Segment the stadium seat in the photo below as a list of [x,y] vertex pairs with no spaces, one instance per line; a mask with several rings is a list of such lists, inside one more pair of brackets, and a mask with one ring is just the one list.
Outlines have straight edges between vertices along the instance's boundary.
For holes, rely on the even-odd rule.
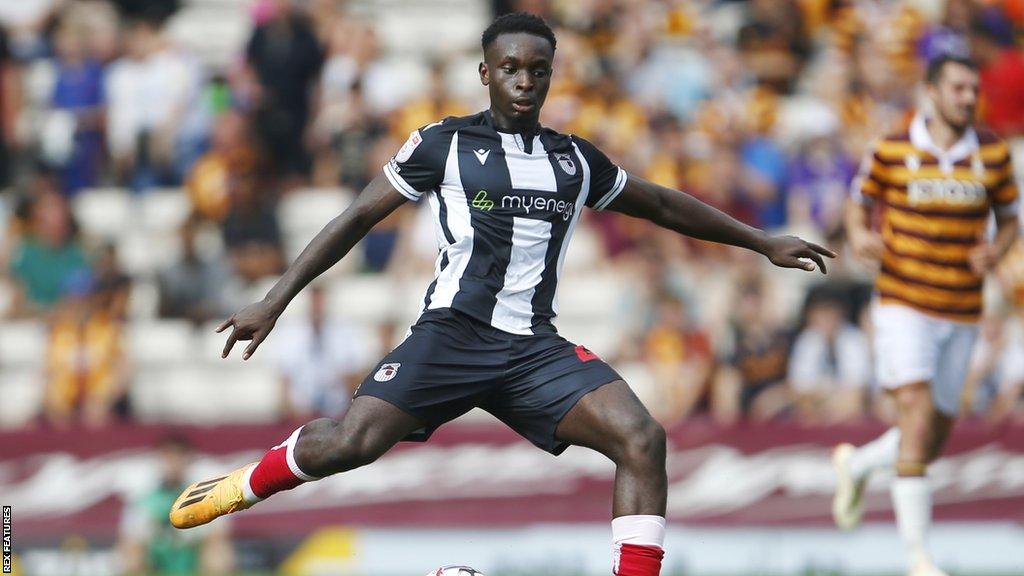
[[606,316],[621,305],[623,286],[623,278],[619,275],[611,273],[606,274],[594,273],[589,274],[577,273],[576,274],[564,275],[559,284],[558,295],[558,307],[559,317],[568,319],[581,318],[595,318],[601,316]]
[[139,212],[137,222],[143,228],[148,231],[169,233],[176,232],[188,216],[191,210],[191,204],[184,190],[179,188],[153,189],[139,197],[137,201]]
[[24,367],[16,369],[6,367],[0,371],[0,397],[2,401],[3,408],[0,412],[0,428],[15,428],[26,424],[40,412],[42,406],[44,390],[41,380],[41,368],[35,367]]
[[42,322],[30,321],[19,321],[13,322],[5,321],[0,323],[0,366],[5,368],[9,366],[41,366],[46,356],[47,340],[46,326]]
[[328,222],[343,211],[352,201],[354,197],[350,191],[340,189],[309,189],[296,191],[285,196],[281,199],[278,209],[278,217],[282,228],[286,234],[291,233],[303,234],[311,232],[307,241]]
[[147,277],[172,264],[178,259],[181,249],[179,239],[175,233],[162,233],[136,229],[131,229],[119,235],[117,241],[118,259],[125,272],[134,277]]
[[138,418],[143,421],[154,422],[168,421],[213,424],[272,421],[276,418],[279,403],[278,382],[274,372],[254,364],[237,362],[233,363],[197,362],[191,364],[165,368],[139,370],[130,392],[132,404]]
[[194,327],[186,320],[170,320],[148,321],[137,320],[129,325],[126,336],[126,345],[132,361],[140,365],[152,365],[163,366],[189,363],[196,357],[198,349]]
[[133,224],[133,203],[131,195],[127,190],[115,188],[102,188],[85,190],[78,194],[72,202],[72,208],[75,216],[85,234],[109,240],[116,239],[129,227]]
[[128,303],[128,315],[131,320],[147,320],[155,318],[159,311],[159,289],[157,283],[153,281],[144,279],[137,279],[133,282]]

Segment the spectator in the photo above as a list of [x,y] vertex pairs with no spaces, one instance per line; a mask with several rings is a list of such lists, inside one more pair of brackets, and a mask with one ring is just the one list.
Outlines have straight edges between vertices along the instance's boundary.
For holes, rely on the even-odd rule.
[[159,315],[164,318],[187,319],[198,326],[208,321],[230,313],[230,307],[225,297],[229,276],[226,263],[218,258],[205,258],[201,256],[196,245],[199,226],[195,220],[188,220],[182,226],[179,233],[181,240],[182,256],[180,260],[168,268],[160,272],[158,280],[159,290]]
[[111,65],[106,79],[108,144],[118,175],[136,191],[156,186],[177,184],[175,152],[181,126],[198,87],[199,75],[192,63],[174,51],[162,34],[159,20],[142,16],[128,26],[125,55]]
[[655,407],[655,415],[667,425],[677,422],[690,415],[707,399],[708,386],[713,364],[710,342],[706,334],[692,325],[687,316],[684,304],[674,296],[663,294],[656,303],[655,321],[643,337],[643,357],[654,378],[659,384],[660,401]]
[[43,130],[42,144],[49,160],[59,167],[62,193],[73,195],[83,188],[95,185],[103,168],[104,146],[102,129],[104,116],[103,65],[88,55],[86,42],[89,31],[80,11],[71,10],[66,13],[55,35],[55,46],[57,55],[56,70],[57,76],[52,98],[52,109]]
[[731,422],[743,417],[761,422],[778,416],[790,406],[786,384],[789,352],[792,339],[774,309],[767,304],[761,280],[748,280],[740,287],[730,325],[734,348],[715,377],[712,401],[712,414],[718,421]]
[[127,388],[129,369],[123,346],[123,323],[109,312],[107,297],[97,289],[96,280],[88,271],[80,270],[66,281],[63,299],[55,312],[50,328],[45,371],[46,387],[44,417],[49,424],[62,427],[80,423],[90,427],[108,425],[113,419],[128,417]]
[[269,154],[276,164],[277,173],[286,178],[287,188],[304,182],[309,172],[309,159],[304,144],[304,137],[309,115],[313,87],[319,75],[323,57],[321,48],[308,19],[293,6],[291,0],[274,0],[268,6],[267,20],[256,27],[246,49],[246,59],[259,85],[260,97],[256,113],[256,124]]
[[297,421],[305,421],[318,416],[337,418],[345,412],[356,388],[365,374],[368,340],[373,336],[361,333],[353,327],[328,316],[326,298],[322,287],[314,284],[309,293],[308,319],[284,327],[275,349],[276,366],[281,382],[281,413],[284,418]]
[[235,557],[229,534],[230,522],[218,522],[186,531],[176,530],[167,521],[167,515],[176,497],[189,483],[186,473],[187,465],[194,458],[192,444],[184,438],[172,436],[163,439],[158,446],[160,471],[156,485],[125,505],[121,518],[119,540],[116,547],[124,575],[159,574],[165,576],[183,576],[197,574],[219,575],[233,573]]
[[38,315],[52,309],[59,300],[67,282],[77,275],[89,270],[90,265],[78,236],[78,230],[65,198],[55,191],[47,190],[33,201],[29,210],[28,228],[11,255],[11,274],[15,281],[15,295],[11,311],[14,316]]
[[995,396],[985,417],[987,422],[993,425],[1000,425],[1008,421],[1024,421],[1024,413],[1019,408],[1024,397],[1024,315],[1019,311],[1012,316],[1005,327],[1005,344],[1002,348],[1002,353],[995,368]]
[[794,158],[789,162],[787,179],[788,183],[788,221],[791,226],[810,225],[816,229],[828,233],[842,226],[842,213],[848,187],[855,171],[854,163],[846,156],[835,132],[825,132],[810,138],[802,145]]
[[1019,48],[1011,44],[1001,43],[996,33],[984,24],[977,24],[971,34],[971,52],[979,64],[982,103],[980,109],[984,121],[993,129],[1006,138],[1024,135],[1024,98],[1020,97],[1024,89],[1024,55]]
[[238,111],[228,109],[216,117],[212,133],[211,147],[192,167],[187,177],[185,185],[195,214],[202,219],[220,223],[226,218],[231,206],[230,193],[230,182],[255,170],[257,165],[257,153],[251,144],[251,140],[248,122],[245,116]]
[[942,21],[936,25],[926,28],[917,43],[917,52],[923,61],[928,62],[942,55],[951,54],[963,57],[969,57],[971,52],[967,34],[973,18],[974,9],[971,0],[946,0]]
[[796,417],[802,422],[812,424],[831,424],[858,420],[863,417],[871,376],[871,360],[869,344],[863,333],[846,319],[847,311],[841,301],[825,298],[808,303],[805,328],[796,338],[789,363],[788,376],[796,410]]
[[223,240],[236,275],[249,283],[269,275],[278,274],[283,270],[284,260],[282,245],[283,240],[273,203],[256,189],[260,186],[255,168],[233,174],[229,182],[231,208],[223,224]]
[[133,280],[120,267],[116,247],[112,244],[107,243],[99,247],[94,258],[93,267],[93,274],[95,278],[95,288],[99,307],[107,312],[111,318],[120,321],[126,320],[128,305]]

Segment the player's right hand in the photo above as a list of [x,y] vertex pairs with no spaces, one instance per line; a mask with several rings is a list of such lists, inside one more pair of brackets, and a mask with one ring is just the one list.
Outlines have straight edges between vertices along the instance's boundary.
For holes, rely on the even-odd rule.
[[219,334],[229,327],[233,327],[222,353],[222,358],[227,358],[230,352],[237,341],[251,341],[243,353],[242,360],[248,360],[260,344],[269,334],[277,321],[278,313],[263,300],[249,305],[234,314],[215,329]]
[[855,256],[860,259],[872,263],[876,263],[881,260],[884,249],[884,243],[880,234],[869,230],[861,230],[857,231],[852,231],[849,235],[849,240],[850,246]]

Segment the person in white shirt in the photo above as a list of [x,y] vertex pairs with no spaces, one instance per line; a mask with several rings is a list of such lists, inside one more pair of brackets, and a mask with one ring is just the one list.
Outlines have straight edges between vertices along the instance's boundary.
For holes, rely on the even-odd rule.
[[825,297],[809,303],[806,316],[806,326],[796,339],[789,363],[789,382],[794,398],[798,418],[805,422],[833,423],[858,419],[863,415],[864,405],[871,378],[871,363],[869,343],[863,332],[847,320],[845,307],[839,301]]

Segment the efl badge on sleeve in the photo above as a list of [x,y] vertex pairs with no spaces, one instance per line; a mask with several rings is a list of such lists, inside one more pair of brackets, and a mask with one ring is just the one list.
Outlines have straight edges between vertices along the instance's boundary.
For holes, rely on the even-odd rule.
[[420,135],[418,130],[414,130],[395,156],[396,162],[403,163],[408,161],[414,151],[422,141],[422,137]]

